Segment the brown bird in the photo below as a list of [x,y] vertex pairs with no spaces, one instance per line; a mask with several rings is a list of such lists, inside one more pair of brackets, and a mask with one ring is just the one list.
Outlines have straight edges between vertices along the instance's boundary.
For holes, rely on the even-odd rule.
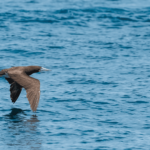
[[8,69],[4,69],[0,71],[0,76],[5,76],[5,79],[9,82],[10,86],[10,96],[13,103],[15,103],[19,96],[21,92],[21,91],[23,87],[26,91],[27,95],[26,95],[30,104],[30,106],[33,112],[36,111],[36,110],[38,106],[40,95],[40,81],[34,78],[30,77],[31,74],[42,71],[48,71],[50,70],[39,66],[21,66],[19,67],[13,67]]

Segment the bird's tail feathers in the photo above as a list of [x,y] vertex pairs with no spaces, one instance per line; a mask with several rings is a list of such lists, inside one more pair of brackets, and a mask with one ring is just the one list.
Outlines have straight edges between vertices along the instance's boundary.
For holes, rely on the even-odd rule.
[[1,70],[0,73],[0,77],[4,75],[5,75],[5,71],[3,70]]

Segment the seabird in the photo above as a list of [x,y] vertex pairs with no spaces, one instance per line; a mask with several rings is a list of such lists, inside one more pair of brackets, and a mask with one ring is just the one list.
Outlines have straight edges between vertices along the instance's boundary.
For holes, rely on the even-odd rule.
[[18,67],[13,67],[8,69],[4,69],[0,71],[0,76],[4,76],[7,81],[9,82],[10,86],[10,97],[13,103],[15,103],[19,96],[21,92],[21,91],[23,87],[26,91],[27,95],[26,95],[30,104],[30,106],[33,112],[36,111],[36,110],[38,106],[40,95],[40,81],[32,77],[30,77],[31,74],[42,71],[48,71],[49,69],[44,68],[40,66],[22,66]]

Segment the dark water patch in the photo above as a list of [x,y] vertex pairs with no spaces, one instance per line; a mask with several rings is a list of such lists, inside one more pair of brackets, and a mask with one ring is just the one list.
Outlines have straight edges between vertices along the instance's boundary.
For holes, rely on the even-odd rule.
[[76,111],[74,112],[80,112],[88,110],[89,109],[81,109],[73,108],[69,106],[67,106],[67,107],[69,111],[74,111],[72,112]]
[[110,84],[114,85],[115,84],[116,86],[117,83],[112,82],[108,82],[102,81],[101,84],[106,85],[112,85]]
[[[82,91],[78,91],[76,90],[74,91],[65,91],[64,94],[69,94],[67,95],[75,94],[79,94],[80,93],[81,95]],[[80,98],[79,100],[81,100]]]
[[23,121],[25,117],[24,116],[26,115],[24,111],[22,109],[18,108],[12,108],[10,113],[5,115],[4,116],[5,120],[7,120],[14,123],[18,123]]
[[106,12],[109,13],[116,13],[120,14],[121,13],[122,14],[129,11],[126,11],[128,10],[118,8],[114,8],[104,7],[95,7],[93,8],[89,8],[81,9],[83,12],[94,13]]
[[9,55],[11,56],[6,55],[2,55],[4,56],[0,58],[11,59],[16,59],[16,56],[13,56]]
[[145,22],[150,22],[150,19],[146,19]]
[[[129,131],[127,131],[122,134],[124,135],[128,135],[132,133]],[[123,126],[126,128],[130,128],[131,127]]]
[[124,95],[120,98],[132,98],[128,95]]
[[86,144],[87,143],[91,143],[88,141],[81,141],[81,143]]
[[[119,44],[119,47],[125,49],[132,49],[132,47],[128,45],[125,45]],[[131,55],[128,54],[126,55],[123,56],[129,57]]]
[[107,150],[111,147],[105,146],[98,146],[98,147],[93,150]]
[[106,120],[104,121],[99,121],[100,123],[104,123],[112,125],[122,125],[122,124],[116,121],[110,120]]
[[[59,57],[55,57],[49,56],[44,58],[47,58],[45,59],[57,60],[61,60],[61,58]],[[57,66],[53,66],[53,68],[60,68]],[[54,74],[53,73],[53,75],[54,75]]]
[[71,99],[67,99],[65,100],[56,100],[56,102],[72,102],[77,100]]
[[36,0],[32,0],[25,2],[27,3],[31,3],[34,4],[39,2]]
[[42,33],[38,34],[38,36],[42,36],[43,37],[47,36],[48,37],[52,37],[57,36],[49,33],[40,32]]
[[123,14],[128,12],[130,12],[124,9],[116,8],[102,7],[91,7],[93,8],[89,7],[87,7],[82,9],[76,9],[78,8],[74,9],[76,8],[72,9],[64,9],[56,10],[54,13],[64,14],[73,13],[73,12],[82,14],[83,16],[83,13],[90,13],[88,14],[97,13],[104,13],[102,12],[111,13],[116,13],[121,14],[119,13]]
[[127,103],[140,104],[145,104],[150,102],[147,101],[127,101]]
[[18,108],[12,108],[11,111],[12,112],[7,115],[4,116],[12,117],[17,115],[18,114],[23,113],[24,115],[24,111],[22,109]]
[[98,138],[94,141],[97,142],[104,142],[113,140],[113,138]]
[[25,56],[27,57],[30,56],[37,56],[41,55],[39,56],[46,54],[43,52],[28,52],[28,54],[27,52]]
[[93,40],[89,41],[90,44],[92,44],[96,45],[94,44],[99,45],[113,45],[115,43],[110,42],[106,42],[98,40],[99,41]]
[[113,60],[117,58],[113,56],[112,57],[106,56],[95,56],[89,55],[85,57],[87,58],[94,59],[108,61],[109,60]]
[[140,94],[134,94],[137,96],[143,99],[143,98],[147,98],[147,96],[144,96]]
[[73,16],[63,16],[58,18],[60,20],[71,20],[76,18]]
[[0,31],[2,27],[3,28],[7,28],[8,30],[7,25],[3,24],[0,25]]
[[84,21],[65,21],[61,24],[68,26],[72,26],[85,27],[89,27],[88,24]]
[[127,110],[132,111],[134,112],[136,110],[134,108],[130,108]]
[[119,137],[115,137],[113,138],[120,139],[124,139],[126,137],[117,136]]
[[71,35],[83,35],[85,34],[79,33],[68,33]]
[[29,51],[23,50],[21,50],[17,49],[19,50],[11,49],[5,49],[1,50],[1,51],[9,53],[18,54],[24,54],[28,52]]
[[75,135],[77,134],[65,133],[61,132],[63,133],[53,134],[50,136],[57,136],[55,137],[60,136],[70,136]]
[[101,105],[106,104],[111,104],[107,102],[92,102],[95,104]]
[[[44,109],[40,109],[35,112],[40,113],[46,113],[50,115],[59,115],[62,114],[57,111],[52,111],[49,109],[50,110],[46,109],[48,110]],[[30,109],[30,111],[31,111],[31,110]]]
[[60,46],[48,46],[49,49],[64,49],[66,47]]
[[149,131],[150,127],[150,126],[146,126],[148,127],[143,127],[143,129],[148,129]]
[[[81,67],[76,66],[74,67],[69,67],[69,70],[83,70],[89,68],[87,67],[83,67],[79,66]],[[81,56],[80,55],[80,54],[78,55],[77,53],[77,56]],[[76,55],[74,55],[72,56],[76,56]],[[83,54],[81,54],[81,55],[82,55]],[[83,74],[83,76],[84,76],[84,75]]]
[[61,10],[57,10],[53,13],[55,13],[58,14],[56,13],[61,14],[65,14],[72,13],[74,11],[78,11],[78,9],[59,9]]
[[96,81],[91,79],[87,80],[86,79],[74,80],[73,79],[71,80],[65,81],[69,84],[96,84],[109,85],[117,85],[117,83],[111,82],[107,82],[103,81],[99,82],[101,81]]
[[25,17],[21,17],[21,19],[17,20],[15,20],[15,22],[26,23],[50,23],[50,24],[59,22],[59,20],[53,19],[47,19],[39,18]]
[[137,20],[129,18],[123,17],[117,17],[119,20],[124,21],[128,21],[137,22]]
[[54,101],[56,102],[86,102],[84,103],[88,102],[88,100],[80,98],[78,99],[64,99],[66,100],[62,99],[58,99]]
[[[42,15],[45,13],[47,13],[48,16],[50,12],[51,11],[48,11],[37,9],[32,10],[28,9],[22,9],[24,8],[17,10],[21,13],[20,14],[19,16],[24,16],[28,14]],[[25,15],[23,15],[23,14],[24,14]]]
[[0,13],[0,21],[6,21],[6,19],[14,18],[18,15],[17,14],[9,12],[3,12],[5,13]]
[[95,130],[84,130],[86,131],[82,131],[85,132],[90,133],[91,132],[95,132]]
[[[138,20],[132,18],[126,17],[121,16],[123,17],[120,16],[116,16],[109,14],[102,14],[98,16],[97,19],[99,19],[101,22],[102,20],[101,19],[110,19],[113,23],[118,22],[122,23],[126,21],[127,22],[138,22]],[[107,21],[109,20],[105,20]]]
[[108,7],[105,8],[106,12],[108,12],[120,14],[125,14],[131,12],[126,9],[118,8],[106,8]]

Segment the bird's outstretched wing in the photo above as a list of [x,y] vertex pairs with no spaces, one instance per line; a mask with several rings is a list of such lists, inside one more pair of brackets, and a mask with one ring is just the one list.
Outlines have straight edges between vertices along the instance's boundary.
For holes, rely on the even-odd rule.
[[11,79],[12,79],[22,87],[25,88],[25,89],[27,93],[27,97],[30,104],[30,106],[32,110],[32,111],[36,111],[36,110],[38,106],[40,95],[40,81],[36,79],[29,76],[22,72],[18,73],[20,72],[15,73],[11,72],[8,72],[9,75]]
[[6,78],[5,76],[5,79],[9,82],[7,83],[11,84],[15,81],[14,80],[10,78]]
[[14,80],[10,78],[4,78],[9,82],[10,86],[10,97],[13,103],[15,103],[19,96],[21,92],[22,88],[18,83],[14,82]]

